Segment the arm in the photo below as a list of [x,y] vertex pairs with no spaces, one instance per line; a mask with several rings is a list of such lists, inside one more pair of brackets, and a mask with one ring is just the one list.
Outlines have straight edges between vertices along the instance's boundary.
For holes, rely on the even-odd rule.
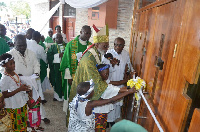
[[110,81],[110,84],[117,86],[125,84],[128,80],[129,79],[123,79],[125,80],[117,81]]
[[28,91],[31,89],[28,89],[28,86],[24,84],[22,85],[17,89],[11,92],[6,91],[2,92],[5,98],[8,98],[13,96],[17,93],[21,91]]
[[92,109],[95,107],[104,105],[110,103],[112,103],[124,97],[124,96],[128,96],[126,95],[131,94],[135,92],[135,88],[132,88],[128,90],[128,91],[117,95],[112,98],[108,99],[102,99],[93,101],[89,101],[86,106],[85,110],[85,114],[88,116],[92,114]]
[[42,101],[41,100],[41,97],[40,97],[36,100],[38,101],[33,101],[35,102],[31,103],[31,98],[29,98],[28,102],[27,100],[28,106],[28,107],[32,109],[37,103],[38,102]]

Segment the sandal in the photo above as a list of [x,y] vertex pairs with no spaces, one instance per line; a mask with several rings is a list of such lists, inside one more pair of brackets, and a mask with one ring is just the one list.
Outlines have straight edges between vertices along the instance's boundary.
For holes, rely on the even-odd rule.
[[36,128],[36,130],[44,131],[44,128],[43,127],[40,127]]

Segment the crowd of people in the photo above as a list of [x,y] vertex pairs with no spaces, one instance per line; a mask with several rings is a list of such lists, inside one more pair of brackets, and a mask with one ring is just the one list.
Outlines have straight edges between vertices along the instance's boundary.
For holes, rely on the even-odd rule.
[[[51,89],[53,86],[54,92],[53,101],[63,101],[63,109],[66,113],[68,132],[95,132],[105,132],[107,127],[111,127],[112,132],[123,129],[118,128],[119,125],[114,125],[116,120],[120,117],[123,97],[124,97],[135,92],[135,87],[128,89],[127,90],[126,83],[132,77],[135,72],[130,62],[130,58],[128,53],[125,49],[124,51],[125,41],[122,37],[117,37],[114,42],[114,49],[108,50],[109,46],[109,31],[107,25],[100,30],[93,25],[93,28],[86,25],[81,28],[80,33],[76,38],[69,42],[67,42],[66,35],[61,32],[61,28],[59,25],[55,27],[56,32],[54,35],[51,27],[48,31],[49,36],[45,39],[43,35],[31,28],[27,30],[25,35],[21,34],[16,35],[14,41],[14,48],[10,48],[8,43],[10,39],[6,35],[6,27],[0,23],[0,64],[1,68],[0,81],[0,129],[4,131],[27,131],[27,127],[30,127],[33,132],[38,130],[43,131],[45,130],[40,126],[42,121],[49,125],[50,121],[47,117],[43,104],[47,103],[43,94],[47,89]],[[130,129],[135,129],[146,132],[146,130],[140,126],[131,122]],[[89,41],[93,29],[93,44]],[[47,77],[47,69],[49,66],[49,77]],[[125,122],[130,123],[129,121],[123,120],[122,124]]]

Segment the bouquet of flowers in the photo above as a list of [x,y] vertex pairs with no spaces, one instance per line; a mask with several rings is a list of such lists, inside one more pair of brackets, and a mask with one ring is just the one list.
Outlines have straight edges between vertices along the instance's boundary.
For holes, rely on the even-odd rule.
[[[146,84],[144,80],[139,77],[136,77],[136,78],[128,80],[127,85],[128,87],[129,85],[132,89],[133,86],[135,86],[135,88],[137,91],[141,90],[142,88],[146,88]],[[135,97],[137,101],[141,98],[138,96],[138,92],[136,94],[135,92]]]

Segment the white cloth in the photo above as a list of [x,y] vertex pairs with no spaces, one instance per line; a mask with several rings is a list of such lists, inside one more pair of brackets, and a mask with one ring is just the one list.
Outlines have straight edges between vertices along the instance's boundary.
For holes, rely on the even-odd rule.
[[[67,39],[65,34],[63,33],[61,33],[62,37],[63,37],[63,41],[66,43],[67,43]],[[56,33],[54,34],[53,34],[52,38],[55,39],[57,33]]]
[[[110,85],[109,83],[107,88],[101,96],[102,99],[109,99],[117,95],[120,89],[120,88],[111,84]],[[114,108],[113,104],[111,103],[109,104],[108,104],[101,106],[95,107],[94,110],[95,113],[107,113],[113,110]]]
[[38,61],[39,63],[40,61],[41,58],[46,64],[47,62],[47,56],[44,49],[41,45],[37,44],[38,43],[34,40],[30,40],[28,41],[27,42],[27,49],[31,50],[32,51],[36,54]]
[[35,73],[40,73],[40,65],[34,52],[31,51],[27,49],[26,50],[24,54],[24,56],[22,56],[20,52],[18,52],[15,48],[8,52],[10,54],[14,57],[15,63],[15,71],[17,74],[21,74],[25,76],[30,76]]
[[77,8],[90,8],[95,7],[109,0],[66,0],[64,1],[72,7]]
[[64,96],[63,95],[61,99],[58,94],[54,91],[54,98],[58,100],[59,101],[63,101],[64,100]]
[[42,83],[41,82],[42,90],[44,93],[48,88],[50,90],[51,89],[51,85],[49,80],[48,77],[45,77]]
[[39,97],[39,89],[38,85],[36,81],[36,78],[31,76],[20,76],[20,78],[23,84],[25,84],[31,87],[33,93],[32,94],[33,97],[32,98],[36,101]]
[[[23,107],[27,102],[29,98],[28,97],[28,96],[25,91],[21,91],[15,94],[15,95],[8,98],[5,98],[5,108],[10,108],[14,109]],[[9,76],[3,74],[1,79],[0,82],[0,89],[2,92],[6,91],[11,92],[19,88],[20,83],[15,84],[17,83]],[[17,78],[16,74],[15,77],[16,78]]]
[[95,118],[94,114],[92,114],[88,116],[85,113],[85,109],[88,102],[89,101],[80,102],[79,100],[78,105],[77,111],[75,108],[75,101],[77,96],[75,96],[71,103],[69,105],[70,114],[68,128],[68,132],[94,132],[95,130],[95,122],[94,118]]

